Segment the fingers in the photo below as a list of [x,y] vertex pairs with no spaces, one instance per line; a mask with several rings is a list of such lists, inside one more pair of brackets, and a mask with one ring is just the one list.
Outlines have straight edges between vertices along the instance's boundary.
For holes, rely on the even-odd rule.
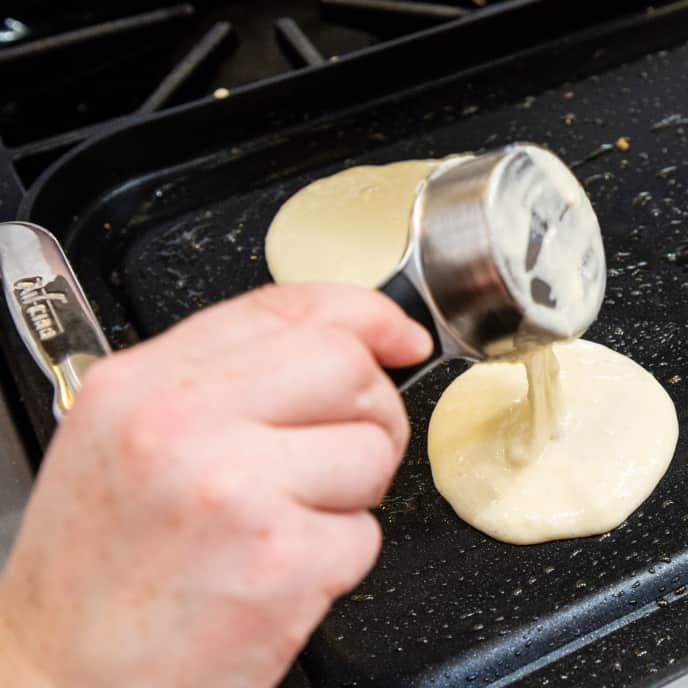
[[[167,462],[174,455],[173,462],[198,471],[201,464],[220,475],[235,470],[233,456],[253,456],[258,470],[266,471],[296,499],[317,509],[348,510],[373,506],[379,501],[406,447],[409,434],[408,418],[400,395],[364,345],[354,335],[338,330],[323,329],[313,331],[302,328],[265,341],[230,361],[210,361],[211,365],[200,367],[186,385],[156,394],[154,404],[139,397],[148,389],[139,390],[131,412],[120,419],[129,440],[124,452],[135,457],[133,468],[141,465],[136,457],[142,444],[163,443],[147,454]],[[128,390],[121,388],[114,394],[111,377],[118,371],[112,369],[104,387],[110,396],[125,398]],[[184,457],[195,457],[188,463]]]
[[[183,393],[174,391],[166,395],[173,400],[166,405],[174,407],[174,412],[194,420],[193,435],[227,443],[227,452],[232,450],[232,437],[225,438],[228,418],[239,418],[283,429],[360,422],[376,425],[387,435],[395,451],[400,453],[405,450],[409,434],[409,425],[404,405],[399,393],[362,344],[351,335],[337,331],[309,332],[302,330],[285,334],[271,342],[264,343],[234,362],[235,367],[223,371],[210,368],[184,386]],[[160,409],[164,403],[159,395],[155,405]]]
[[309,507],[333,511],[351,511],[372,508],[380,504],[402,456],[389,437],[379,426],[369,423],[344,423],[339,425],[323,425],[297,429],[276,429],[275,443],[283,449],[283,455],[278,459],[286,489],[294,498]]
[[[237,365],[247,369],[252,365],[255,378],[269,378],[279,352],[275,351],[276,340],[285,334],[299,330],[314,331],[340,331],[359,341],[359,348],[367,349],[372,360],[385,367],[410,365],[426,358],[432,350],[432,338],[420,325],[406,316],[401,309],[384,295],[367,289],[339,285],[311,284],[274,286],[258,290],[198,313],[160,336],[110,357],[113,375],[118,370],[130,380],[146,379],[146,388],[139,391],[139,395],[154,397],[169,389],[190,385],[203,376],[228,377],[236,373]],[[291,383],[308,391],[308,373],[298,376],[298,365],[283,353],[282,362],[288,364],[299,378]],[[266,344],[272,351],[267,352],[270,360],[256,361],[255,350],[264,350]],[[339,370],[344,372],[348,364],[343,358],[339,363]]]
[[429,333],[420,325],[406,315],[400,307],[382,293],[364,288],[333,284],[292,284],[266,289],[259,289],[246,297],[253,306],[268,310],[289,323],[300,322],[337,327],[351,332],[367,346],[381,365],[389,367],[404,366],[420,362],[432,353],[433,343]]
[[[185,466],[181,484],[174,480],[175,489],[180,489],[196,472],[235,484],[239,476],[234,456],[251,456],[250,473],[257,482],[268,480],[298,503],[310,508],[331,511],[352,511],[374,507],[379,504],[403,455],[408,437],[408,421],[399,395],[382,373],[378,373],[379,384],[362,394],[368,401],[365,408],[352,402],[356,393],[340,396],[341,387],[324,385],[315,376],[308,393],[286,386],[261,388],[257,379],[250,387],[236,389],[228,396],[228,385],[220,380],[213,380],[159,400],[154,408],[144,408],[144,413],[126,419],[127,436],[126,453],[133,456],[132,467],[138,476],[147,472],[137,456],[141,445],[155,444],[146,451],[152,458],[159,488],[168,469],[156,467],[162,461]],[[243,421],[238,413],[249,415]]]
[[[405,366],[420,362],[431,355],[433,344],[429,333],[415,321],[409,318],[395,303],[379,292],[358,287],[330,284],[293,284],[280,286],[270,285],[205,310],[184,321],[158,339],[166,338],[169,346],[182,354],[178,362],[188,357],[196,361],[252,341],[268,338],[283,330],[303,326],[331,326],[351,332],[367,346],[381,365],[388,367]],[[151,349],[152,342],[141,347]]]
[[[273,341],[265,343],[241,359],[240,367],[230,371],[222,390],[222,397],[213,402],[238,414],[244,414],[272,425],[287,426],[364,421],[379,425],[390,437],[397,451],[404,451],[408,437],[408,421],[402,399],[390,380],[379,367],[368,349],[352,334],[339,330],[320,329],[288,332]],[[213,379],[221,383],[216,372]]]
[[[212,358],[198,364],[180,388],[169,391],[175,404],[184,406],[187,415],[208,433],[222,431],[229,417],[237,417],[279,427],[316,425],[363,421],[379,425],[390,437],[397,451],[404,451],[408,437],[408,421],[402,399],[387,375],[381,370],[371,353],[354,335],[341,330],[300,328],[254,344],[237,356],[228,356],[222,359]],[[156,405],[160,406],[163,393],[156,396]]]
[[310,557],[310,567],[322,591],[331,601],[352,589],[369,573],[375,563],[379,554],[382,538],[380,526],[374,516],[366,511],[342,514],[319,512],[316,517],[308,519],[306,535],[313,546]]

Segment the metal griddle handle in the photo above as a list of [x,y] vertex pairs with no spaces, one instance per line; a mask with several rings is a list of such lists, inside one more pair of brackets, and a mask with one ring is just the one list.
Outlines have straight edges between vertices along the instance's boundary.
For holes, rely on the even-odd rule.
[[6,302],[19,335],[36,363],[54,387],[53,413],[58,421],[72,407],[86,372],[95,361],[111,352],[110,347],[79,283],[57,239],[41,226],[20,222],[0,223],[0,270]]

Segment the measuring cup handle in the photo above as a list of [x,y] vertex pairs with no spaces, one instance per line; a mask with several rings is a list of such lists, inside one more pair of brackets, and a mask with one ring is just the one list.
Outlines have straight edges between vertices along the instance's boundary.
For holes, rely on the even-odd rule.
[[403,368],[387,369],[386,371],[392,380],[401,391],[405,390],[443,359],[443,351],[438,332],[431,312],[422,295],[404,273],[400,272],[392,277],[383,285],[379,289],[399,305],[406,313],[410,317],[417,321],[429,331],[433,339],[434,345],[433,352],[427,360],[418,365]]

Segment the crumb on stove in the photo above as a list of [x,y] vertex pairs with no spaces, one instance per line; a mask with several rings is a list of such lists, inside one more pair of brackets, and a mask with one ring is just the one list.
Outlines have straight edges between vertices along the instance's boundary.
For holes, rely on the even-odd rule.
[[615,143],[615,147],[620,151],[625,152],[630,148],[630,140],[626,137],[619,137]]
[[226,88],[219,88],[214,91],[213,96],[216,99],[220,100],[225,99],[231,95],[230,90]]
[[103,225],[104,229],[107,231],[111,230],[112,228],[112,226],[110,222],[105,222]]
[[568,91],[563,94],[564,99],[569,100],[573,99],[574,96],[574,92],[572,91]]
[[576,118],[576,115],[573,113],[569,113],[564,116],[563,120],[566,125],[572,125]]

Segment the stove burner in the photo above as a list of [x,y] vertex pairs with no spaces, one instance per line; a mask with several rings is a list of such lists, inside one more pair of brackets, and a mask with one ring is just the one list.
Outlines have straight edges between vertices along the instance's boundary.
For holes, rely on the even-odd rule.
[[[23,177],[30,181],[67,149],[130,117],[140,115],[218,92],[222,93],[244,83],[289,70],[316,66],[377,43],[445,21],[463,18],[476,10],[477,0],[465,0],[466,6],[396,0],[321,0],[316,4],[298,0],[284,2],[277,8],[255,4],[205,0],[169,5],[153,0],[136,5],[150,8],[146,12],[126,14],[132,3],[101,3],[96,10],[76,6],[62,17],[47,5],[35,2],[27,9],[12,9],[13,16],[0,20],[0,77],[7,86],[0,104],[0,133]],[[30,89],[25,85],[27,72],[36,80]]]

